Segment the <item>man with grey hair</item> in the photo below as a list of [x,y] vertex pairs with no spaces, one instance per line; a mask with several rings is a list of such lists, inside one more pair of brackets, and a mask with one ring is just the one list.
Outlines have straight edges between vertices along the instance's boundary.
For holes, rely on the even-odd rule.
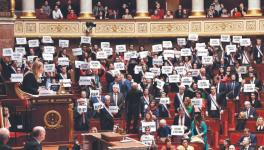
[[8,146],[7,143],[9,140],[10,133],[8,129],[4,128],[0,128],[0,150],[11,150],[11,147]]
[[120,118],[122,115],[124,111],[125,104],[125,100],[124,95],[120,92],[119,85],[115,85],[117,84],[113,85],[113,89],[112,91],[114,92],[109,93],[110,99],[110,106],[117,107],[118,107],[118,112],[114,114],[115,117]]
[[251,146],[250,142],[250,138],[248,137],[244,137],[244,138],[241,144],[243,146],[239,149],[242,150],[254,150],[256,149],[252,146]]
[[251,118],[252,119],[257,117],[257,114],[255,108],[252,107],[249,101],[245,101],[244,104],[245,108],[244,113],[245,111],[246,117],[247,119]]
[[141,114],[141,96],[143,95],[141,91],[139,90],[138,89],[138,85],[137,83],[133,83],[132,85],[132,89],[128,92],[126,99],[126,106],[125,104],[127,111],[127,124],[126,129],[129,134],[130,130],[130,125],[133,117],[134,124],[133,122],[133,132],[135,133],[137,132],[138,122],[139,118],[142,117]]
[[24,150],[42,150],[42,147],[41,142],[45,140],[46,132],[44,128],[45,127],[39,126],[37,126],[33,128],[31,136],[32,136],[30,140],[26,142],[25,147],[24,145]]
[[176,93],[175,99],[174,97],[174,102],[175,112],[178,113],[178,111],[177,111],[180,106],[183,107],[183,102],[186,96],[187,96],[186,92],[185,88],[186,89],[184,85],[182,83],[179,87],[179,91],[180,92]]

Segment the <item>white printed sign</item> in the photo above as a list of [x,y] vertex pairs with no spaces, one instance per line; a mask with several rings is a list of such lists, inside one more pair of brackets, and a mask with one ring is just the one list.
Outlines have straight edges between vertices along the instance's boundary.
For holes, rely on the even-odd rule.
[[18,61],[18,62],[22,62],[22,57],[23,57],[22,53],[13,53],[11,57],[11,60]]
[[30,62],[33,62],[34,58],[38,57],[36,56],[27,56],[27,60]]
[[168,76],[169,78],[169,83],[179,83],[180,81],[180,75],[176,75],[178,74],[174,75],[170,75]]
[[101,49],[108,48],[110,48],[110,42],[101,42],[100,45],[101,45]]
[[99,61],[91,61],[90,64],[90,69],[100,69],[101,67],[101,65]]
[[203,56],[202,59],[202,64],[207,65],[213,64],[213,56]]
[[59,40],[59,47],[64,48],[69,47],[69,40]]
[[192,77],[183,77],[181,78],[181,82],[183,85],[187,85],[190,86],[192,83],[193,82]]
[[197,51],[197,56],[208,56],[209,52],[208,53],[208,49],[202,48],[198,48]]
[[11,79],[10,77],[11,82],[23,82],[23,74],[11,74]]
[[182,46],[186,45],[186,39],[184,38],[177,38],[177,44],[180,46]]
[[44,46],[44,53],[54,54],[55,52],[55,47],[53,46]]
[[90,69],[89,63],[88,62],[84,62],[86,63],[82,63],[80,66],[81,71],[82,70],[86,70]]
[[43,36],[42,39],[42,43],[53,43],[53,41],[51,37],[52,36]]
[[150,132],[156,132],[156,122],[152,121],[154,122],[147,122],[143,121],[142,124],[142,132],[145,133],[145,129],[146,127],[150,127]]
[[90,90],[90,97],[99,97],[100,95],[100,91],[98,90]]
[[209,80],[198,80],[198,84],[197,82],[198,86],[198,88],[205,89],[205,88],[209,88],[210,85]]
[[150,68],[149,71],[153,73],[154,73],[155,76],[159,76],[161,72],[160,69],[161,68]]
[[81,61],[75,61],[75,68],[80,68],[81,65],[87,62]]
[[233,52],[236,52],[236,45],[226,45],[226,51],[228,55]]
[[191,99],[191,102],[193,106],[198,106],[196,107],[202,108],[202,98],[195,98]]
[[78,113],[83,114],[81,113],[86,113],[87,111],[87,105],[78,105],[77,108]]
[[204,43],[196,43],[196,49],[203,48],[207,47],[206,46],[206,44]]
[[15,53],[22,53],[20,54],[25,55],[26,54],[25,47],[15,47]]
[[116,52],[120,52],[118,53],[122,52],[126,52],[126,45],[116,45]]
[[93,106],[94,106],[94,110],[99,110],[103,108],[104,107],[102,103],[98,102],[99,103],[94,103]]
[[191,69],[189,70],[191,73],[193,78],[194,77],[195,77],[199,75],[200,74],[200,70],[198,69]]
[[16,44],[19,45],[26,45],[27,43],[27,42],[26,38],[16,38]]
[[152,60],[152,64],[155,65],[162,66],[163,64],[163,59],[157,58],[153,58]]
[[192,54],[191,49],[189,48],[184,48],[182,49],[181,50],[181,56],[191,56]]
[[210,45],[213,46],[220,46],[220,40],[218,39],[210,39]]
[[148,55],[148,51],[141,51],[143,52],[139,52],[140,59],[141,58],[146,58]]
[[78,56],[82,55],[82,49],[80,48],[76,48],[72,49],[72,51],[74,56]]
[[170,41],[163,41],[162,44],[163,48],[173,48],[172,42]]
[[69,66],[69,61],[68,57],[59,57],[58,60],[58,65],[65,66]]
[[71,79],[62,79],[58,81],[63,84],[64,87],[71,87]]
[[3,56],[12,56],[13,52],[13,49],[11,48],[3,48]]
[[244,92],[255,92],[255,84],[244,84]]
[[247,66],[239,66],[238,71],[238,73],[243,74],[247,74]]
[[230,42],[231,40],[230,35],[221,35],[221,42]]
[[180,136],[184,135],[184,126],[176,125],[172,125],[171,128],[171,135]]
[[148,79],[153,79],[155,76],[155,74],[151,72],[145,72],[144,77]]
[[240,43],[240,41],[242,38],[242,36],[233,36],[233,43]]
[[44,71],[47,72],[55,72],[55,64],[44,64]]
[[98,51],[96,54],[96,58],[99,59],[107,59],[107,54],[103,51]]
[[163,51],[162,46],[162,44],[156,44],[158,45],[153,45],[152,48],[152,52],[159,52]]
[[173,66],[162,66],[162,74],[171,74],[173,70]]
[[109,106],[109,112],[112,113],[118,113],[119,108],[117,107],[119,106]]
[[157,84],[157,88],[162,89],[163,89],[163,87],[165,84],[165,82],[159,79],[157,79],[155,80]]
[[102,50],[107,54],[105,55],[109,56],[113,55],[113,49],[111,48],[104,48]]
[[163,53],[164,58],[174,58],[175,56],[174,50],[164,50]]
[[135,74],[139,74],[139,72],[143,71],[142,66],[140,66],[136,65],[134,68],[134,72]]
[[89,76],[80,76],[79,80],[79,84],[80,86],[83,85],[91,85],[93,77]]
[[39,40],[28,40],[28,43],[29,47],[39,47]]
[[169,104],[170,104],[170,98],[168,97],[162,97],[161,99],[160,97],[160,102],[159,103],[164,105]]
[[175,69],[176,70],[178,74],[183,75],[187,74],[186,73],[186,68],[183,66],[176,66]]
[[43,53],[42,56],[44,60],[48,61],[52,61],[53,59],[53,54],[49,54]]
[[198,41],[198,35],[196,34],[190,33],[188,36],[188,40],[191,41]]
[[119,63],[114,63],[114,68],[117,70],[125,70],[125,66],[123,62],[117,62]]
[[251,41],[250,38],[244,38],[240,39],[240,45],[243,46],[250,46],[251,45]]
[[81,44],[84,44],[82,43],[86,44],[90,44],[91,42],[91,37],[85,36],[81,36]]

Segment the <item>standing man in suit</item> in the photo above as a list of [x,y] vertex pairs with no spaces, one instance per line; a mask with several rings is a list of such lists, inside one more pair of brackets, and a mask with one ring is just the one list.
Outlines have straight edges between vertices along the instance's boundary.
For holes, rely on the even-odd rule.
[[178,110],[178,115],[175,116],[174,119],[173,125],[180,125],[184,126],[185,130],[185,134],[186,133],[189,131],[191,124],[191,120],[186,114],[184,111],[184,110],[181,106]]
[[125,101],[125,99],[122,93],[120,93],[120,91],[119,86],[115,84],[114,86],[113,84],[113,92],[109,94],[111,98],[110,99],[110,106],[118,106],[118,110],[119,109],[117,114],[113,115],[116,117],[120,118],[122,115],[124,111]]
[[186,97],[187,97],[185,90],[186,89],[184,85],[180,85],[179,88],[179,93],[176,93],[176,95],[174,99],[174,104],[176,114],[177,113],[179,112],[177,111],[180,106],[183,107],[184,106],[183,102],[185,98]]
[[9,140],[10,133],[8,129],[4,128],[0,128],[0,150],[9,150],[13,149],[9,146],[7,144]]
[[211,86],[210,91],[211,89],[211,93],[207,96],[207,108],[206,115],[213,118],[218,118],[220,117],[220,113],[224,112],[223,111],[224,106],[225,108],[225,99],[224,101],[219,92],[219,94],[216,93],[216,88],[215,86]]
[[221,97],[225,98],[226,96],[225,97],[226,91],[226,87],[224,83],[220,82],[220,77],[218,76],[217,75],[214,79],[214,81],[216,89],[216,94],[220,94],[221,96]]
[[262,62],[264,57],[263,52],[264,54],[264,46],[262,44],[261,38],[260,40],[259,37],[256,41],[256,45],[253,49],[253,53],[254,63],[257,64],[261,64]]
[[231,75],[231,80],[229,84],[228,82],[227,89],[228,93],[226,94],[226,98],[228,99],[232,99],[239,100],[240,89],[240,85],[238,81],[236,79],[236,75],[234,74]]
[[252,92],[250,95],[250,100],[249,100],[252,107],[257,108],[261,108],[261,104],[259,100],[256,99],[256,93]]
[[138,122],[139,118],[143,117],[142,116],[140,112],[141,112],[141,99],[142,93],[139,89],[138,91],[138,84],[133,82],[131,91],[128,92],[126,99],[127,118],[127,124],[126,129],[128,133],[130,129],[130,125],[133,117],[134,124],[133,122],[133,132],[137,132]]
[[[257,143],[257,139],[255,134],[251,134],[249,129],[247,128],[244,129],[244,133],[243,135],[239,140],[237,144],[246,147],[244,146],[250,145],[252,146],[256,146]],[[250,149],[241,149],[244,150],[252,150]]]
[[45,127],[39,126],[37,126],[33,128],[32,135],[31,139],[28,141],[26,143],[24,147],[24,150],[42,150],[42,147],[41,142],[45,140],[46,132],[44,128]]

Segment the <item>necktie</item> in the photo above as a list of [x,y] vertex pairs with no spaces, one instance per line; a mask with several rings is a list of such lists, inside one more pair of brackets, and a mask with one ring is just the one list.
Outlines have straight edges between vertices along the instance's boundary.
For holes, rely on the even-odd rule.
[[82,113],[82,122],[84,125],[86,121],[85,120],[85,113]]
[[115,103],[117,107],[117,94],[115,94]]

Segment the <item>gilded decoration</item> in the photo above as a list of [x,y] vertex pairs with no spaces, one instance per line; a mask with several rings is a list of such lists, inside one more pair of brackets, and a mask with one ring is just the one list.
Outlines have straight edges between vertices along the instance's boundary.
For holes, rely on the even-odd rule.
[[29,23],[26,23],[25,26],[26,29],[25,30],[26,33],[36,33],[36,23],[31,23],[33,22]]
[[204,25],[204,31],[207,32],[227,32],[242,31],[244,30],[243,21],[224,21],[224,20],[220,22],[219,21],[217,22],[205,22]]
[[39,29],[40,33],[78,33],[79,31],[79,23],[77,22],[75,23],[40,23],[39,25]]
[[23,23],[21,22],[16,22],[15,25],[15,33],[23,33]]
[[166,32],[164,33],[179,32],[188,32],[189,30],[189,24],[187,23],[151,23],[150,28],[151,32],[154,33],[162,33]]
[[264,20],[259,20],[259,30],[262,31],[264,30]]
[[133,23],[128,23],[124,22],[124,23],[111,22],[103,23],[101,22],[96,24],[95,33],[134,33],[135,31],[135,24]]
[[256,26],[256,21],[254,20],[250,20],[252,21],[246,21],[246,30],[249,31],[255,31],[257,27]]
[[139,23],[138,26],[138,32],[140,33],[144,33],[148,32],[148,30],[147,23]]
[[201,22],[192,22],[191,25],[191,31],[194,32],[201,32],[202,31],[202,27]]

